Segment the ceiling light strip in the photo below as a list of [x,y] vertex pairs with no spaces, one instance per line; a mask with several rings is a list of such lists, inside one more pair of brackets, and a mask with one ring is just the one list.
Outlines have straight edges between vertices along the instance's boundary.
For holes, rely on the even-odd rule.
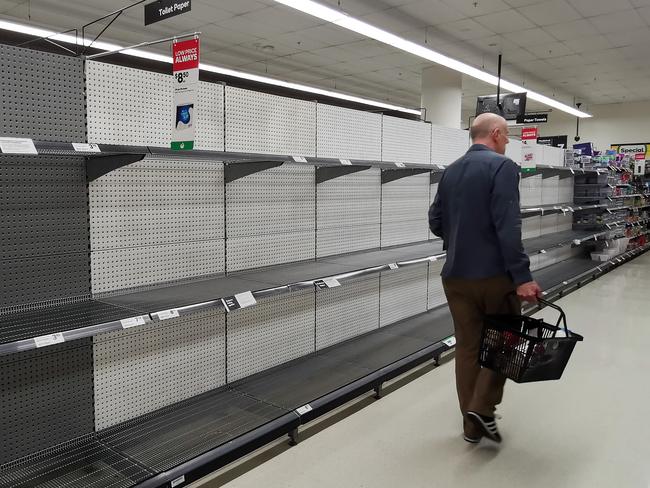
[[[343,12],[318,3],[312,0],[275,0],[276,2],[292,8],[389,45],[406,52],[449,68],[485,82],[496,86],[499,79],[495,76],[457,60],[362,21]],[[544,95],[507,81],[501,79],[501,87],[507,91],[516,92],[527,92],[528,98],[581,118],[591,117],[591,115]]]
[[[351,95],[339,92],[254,74],[222,67],[201,63],[200,69],[207,71],[252,81],[320,95],[365,105],[372,107],[416,115],[421,115],[421,111],[379,101]],[[0,20],[0,29],[6,30],[67,43],[88,46],[92,42],[89,38],[83,43],[82,39],[68,34],[59,34],[53,31],[4,20]],[[159,54],[140,49],[125,49],[122,54],[172,64],[172,57]],[[93,42],[93,48],[108,51],[114,51],[124,49],[119,45],[101,41]]]

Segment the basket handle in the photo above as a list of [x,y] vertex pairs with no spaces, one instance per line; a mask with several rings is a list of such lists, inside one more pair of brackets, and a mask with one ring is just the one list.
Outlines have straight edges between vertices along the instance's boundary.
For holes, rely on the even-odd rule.
[[557,305],[541,298],[538,298],[538,302],[543,305],[554,309],[558,311],[560,315],[555,326],[559,328],[561,323],[562,323],[565,331],[566,337],[571,337],[566,323],[566,316],[563,310]]

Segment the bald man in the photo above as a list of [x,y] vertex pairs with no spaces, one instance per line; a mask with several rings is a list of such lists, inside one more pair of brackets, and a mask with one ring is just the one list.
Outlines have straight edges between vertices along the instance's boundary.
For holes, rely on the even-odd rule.
[[533,280],[529,267],[530,261],[522,246],[519,189],[519,167],[505,155],[508,130],[506,120],[497,115],[487,113],[477,116],[469,131],[473,144],[466,154],[446,169],[439,184],[437,196],[429,211],[430,231],[443,239],[447,257],[442,271],[443,285],[455,326],[456,342],[456,381],[460,407],[463,417],[464,439],[471,443],[478,443],[482,437],[501,442],[495,419],[495,407],[501,402],[506,378],[488,369],[481,368],[478,361],[484,315],[498,313],[521,314],[521,301],[535,302],[541,294],[541,289]]

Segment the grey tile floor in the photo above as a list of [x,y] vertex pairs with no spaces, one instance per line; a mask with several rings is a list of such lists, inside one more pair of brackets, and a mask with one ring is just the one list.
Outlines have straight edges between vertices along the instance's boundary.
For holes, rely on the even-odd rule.
[[[650,488],[650,346],[650,255],[645,255],[557,302],[566,310],[570,328],[585,335],[585,341],[579,344],[562,381],[521,385],[509,383],[500,413],[503,417],[500,423],[505,442],[499,446],[485,441],[475,448],[462,441],[453,380],[453,362],[449,362],[409,382],[378,401],[366,401],[366,406],[310,437],[294,448],[279,448],[262,463],[228,482],[213,480],[202,487],[250,488],[262,486],[276,488],[396,488],[469,487]],[[554,319],[554,311],[541,312],[545,318]]]

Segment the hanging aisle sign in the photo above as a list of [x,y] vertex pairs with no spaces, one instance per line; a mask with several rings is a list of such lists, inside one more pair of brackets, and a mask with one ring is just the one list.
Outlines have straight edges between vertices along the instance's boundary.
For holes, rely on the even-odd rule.
[[199,38],[173,43],[173,58],[174,98],[173,117],[174,123],[171,146],[172,150],[190,150],[194,148],[195,132],[195,120],[199,75]]

